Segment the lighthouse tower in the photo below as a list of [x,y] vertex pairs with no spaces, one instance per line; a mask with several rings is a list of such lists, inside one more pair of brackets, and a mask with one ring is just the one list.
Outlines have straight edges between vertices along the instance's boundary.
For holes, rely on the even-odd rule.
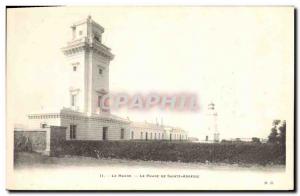
[[106,46],[102,43],[102,35],[104,32],[104,28],[93,20],[90,15],[85,19],[75,23],[71,27],[70,36],[71,40],[67,44],[62,50],[66,58],[68,69],[67,76],[69,83],[67,93],[70,98],[70,103],[69,105],[71,109],[91,115],[92,114],[100,114],[104,112],[110,112],[108,111],[102,111],[100,107],[100,101],[103,96],[109,92],[109,65],[114,56],[111,52],[111,49]]
[[[209,141],[209,140],[213,142],[219,142],[219,134],[217,124],[217,113],[215,108],[215,104],[214,103],[210,103],[208,106],[208,111],[207,115],[208,125],[207,129],[208,135],[206,136],[206,140]],[[210,136],[212,137],[209,137]]]

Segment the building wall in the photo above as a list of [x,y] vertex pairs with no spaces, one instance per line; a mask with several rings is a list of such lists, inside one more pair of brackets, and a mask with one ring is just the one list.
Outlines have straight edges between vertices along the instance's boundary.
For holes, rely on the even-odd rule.
[[105,117],[99,116],[101,115],[88,116],[83,113],[71,111],[67,111],[62,110],[60,113],[54,114],[41,114],[29,115],[29,123],[28,127],[33,128],[40,129],[42,123],[46,123],[47,127],[52,126],[59,126],[66,127],[66,135],[65,137],[68,141],[70,138],[70,125],[76,125],[76,140],[102,140],[103,132],[103,127],[108,127],[107,140],[121,140],[121,129],[124,129],[124,136],[123,140],[129,140],[130,136],[129,123],[123,121]]
[[[69,34],[72,35],[71,39],[75,39],[87,37],[88,35],[87,29],[87,25],[86,23],[82,21],[81,23],[77,24],[75,30],[73,31],[72,27],[71,30],[72,32]],[[81,34],[80,36],[80,32],[81,30]],[[74,35],[73,33],[75,33],[75,37]]]
[[[75,53],[71,55],[69,55],[66,61],[67,70],[66,77],[68,80],[68,85],[66,90],[66,94],[65,96],[69,98],[69,101],[67,107],[71,107],[71,94],[72,92],[76,92],[77,96],[76,105],[78,107],[73,109],[83,112],[87,112],[86,99],[86,91],[87,91],[85,82],[86,78],[86,52],[84,51],[80,51],[82,52]],[[73,65],[76,64],[76,71],[73,71]]]
[[[134,140],[146,140],[146,134],[148,134],[148,136],[147,140],[164,140],[165,138],[165,133],[163,129],[162,128],[158,128],[140,127],[130,126],[130,134],[131,134],[130,138]],[[132,134],[133,132],[133,136],[132,138]]]
[[147,136],[147,140],[188,140],[188,135],[184,130],[173,128],[167,128],[160,126],[145,124],[140,125],[136,127],[135,123],[131,123],[106,117],[100,115],[96,115],[88,116],[83,113],[71,111],[66,112],[65,113],[63,109],[62,112],[57,114],[44,114],[30,115],[29,122],[31,128],[41,128],[41,124],[44,123],[48,126],[59,126],[66,127],[66,139],[70,141],[70,125],[76,125],[76,136],[75,140],[103,140],[103,126],[108,128],[107,136],[107,140],[121,140],[121,129],[124,129],[124,136],[123,140],[146,140],[146,134]]
[[184,131],[184,130],[173,128],[169,129],[171,128],[166,128],[165,131],[167,140],[188,140],[188,136],[187,132]]
[[73,115],[67,114],[69,115],[62,115],[61,120],[61,126],[66,127],[66,139],[70,141],[70,125],[76,125],[76,140],[102,140],[103,132],[103,127],[108,127],[107,138],[107,140],[120,140],[121,138],[121,130],[123,127],[124,131],[124,139],[129,139],[129,133],[128,126],[127,124],[123,122],[105,118],[98,116],[90,116],[92,117],[81,115]]
[[126,140],[130,139],[130,135],[128,127],[129,126],[125,123],[118,121],[96,117],[63,117],[62,120],[62,126],[67,127],[66,138],[68,140],[70,140],[70,125],[73,124],[77,126],[76,135],[76,140],[103,140],[103,127],[107,127],[108,128],[107,135],[107,140],[121,140],[121,129],[124,129],[124,139],[122,140]]
[[141,123],[135,124],[137,123],[131,123],[130,127],[131,133],[131,135],[133,131],[133,138],[131,139],[138,140],[146,140],[146,133],[148,133],[148,137],[147,140],[187,140],[187,133],[183,130],[182,129],[166,127],[150,123]]
[[[97,114],[95,113],[99,113],[98,100],[98,95],[103,96],[104,94],[98,92],[104,90],[105,92],[109,92],[109,60],[106,58],[95,52],[92,53],[94,53],[93,55],[92,70],[93,68],[92,75],[93,79],[92,80],[92,113]],[[100,76],[99,71],[100,67],[102,69],[102,73]]]

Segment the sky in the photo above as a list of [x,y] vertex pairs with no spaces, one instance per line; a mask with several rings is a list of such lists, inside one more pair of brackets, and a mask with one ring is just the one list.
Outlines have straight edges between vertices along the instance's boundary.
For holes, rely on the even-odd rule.
[[221,139],[259,137],[266,138],[270,131],[273,119],[287,120],[287,128],[293,128],[293,99],[294,33],[293,8],[288,7],[135,7],[76,7],[7,9],[7,115],[8,123],[26,123],[26,114],[32,111],[36,111],[44,107],[53,107],[62,102],[64,92],[60,87],[64,82],[64,74],[66,70],[65,58],[61,50],[72,37],[70,25],[85,18],[89,15],[105,29],[102,39],[102,43],[111,48],[115,58],[110,64],[110,91],[117,92],[127,92],[132,94],[153,92],[174,94],[184,92],[196,93],[201,109],[197,112],[177,112],[154,110],[140,112],[123,109],[113,113],[123,117],[128,117],[132,120],[154,122],[156,118],[163,119],[164,124],[180,127],[188,131],[190,136],[194,136],[203,139],[206,128],[207,105],[211,102],[215,103],[218,116],[218,128]]

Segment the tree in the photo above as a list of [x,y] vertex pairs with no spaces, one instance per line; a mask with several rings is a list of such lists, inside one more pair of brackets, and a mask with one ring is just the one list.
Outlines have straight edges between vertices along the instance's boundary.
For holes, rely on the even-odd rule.
[[277,143],[278,141],[278,135],[277,126],[280,124],[281,120],[273,120],[273,124],[272,122],[273,127],[272,127],[270,135],[268,137],[268,142],[271,143]]
[[268,137],[268,142],[272,143],[276,143],[277,142],[277,138],[278,134],[276,127],[273,127],[271,130],[271,132],[269,136]]
[[252,142],[256,143],[260,143],[260,139],[256,137],[252,137]]
[[280,124],[281,120],[273,120],[273,127],[274,127],[278,128],[276,127]]
[[284,120],[279,128],[278,128],[280,132],[279,135],[279,140],[280,144],[285,145],[286,139],[286,121]]

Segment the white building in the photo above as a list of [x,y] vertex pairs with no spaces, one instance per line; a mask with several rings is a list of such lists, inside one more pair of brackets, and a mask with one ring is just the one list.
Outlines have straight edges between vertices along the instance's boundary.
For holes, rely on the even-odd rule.
[[138,140],[164,140],[166,137],[164,129],[164,127],[157,124],[145,122],[146,123],[136,122],[132,122],[130,126],[131,130],[131,139]]
[[71,26],[70,40],[62,50],[67,60],[67,64],[62,66],[68,66],[68,72],[65,74],[68,80],[68,84],[65,96],[69,97],[69,105],[64,107],[58,111],[38,112],[32,113],[28,115],[30,129],[44,128],[50,126],[61,126],[66,127],[66,140],[109,140],[150,139],[166,139],[177,140],[187,138],[186,134],[180,129],[166,129],[162,126],[158,126],[149,124],[145,124],[133,123],[128,120],[112,115],[109,110],[104,111],[100,109],[100,103],[101,97],[109,92],[109,65],[114,56],[111,52],[111,49],[102,44],[102,37],[104,28],[92,20],[90,16],[82,21],[75,23]]
[[157,124],[145,122],[145,123],[136,122],[132,122],[130,125],[131,135],[131,139],[136,140],[172,140],[170,141],[179,140],[186,140],[188,139],[187,134],[183,129],[169,126],[165,126]]
[[164,126],[165,134],[168,140],[188,140],[188,136],[186,131],[180,128],[176,127],[166,126],[165,128]]

